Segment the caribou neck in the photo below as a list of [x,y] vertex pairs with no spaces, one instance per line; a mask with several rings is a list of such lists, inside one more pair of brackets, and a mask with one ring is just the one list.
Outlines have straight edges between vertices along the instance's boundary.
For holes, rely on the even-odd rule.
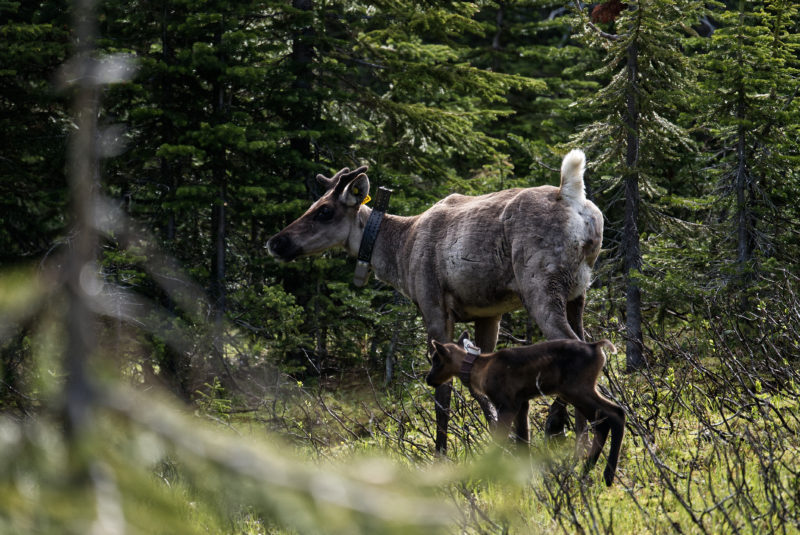
[[[402,279],[401,269],[407,265],[410,259],[404,257],[405,244],[411,227],[418,216],[406,217],[394,215],[386,213],[383,218],[375,243],[370,264],[373,272],[378,279],[391,285],[402,293],[409,295]],[[348,251],[350,255],[357,256],[360,242],[364,227],[372,211],[370,207],[362,206],[359,215],[359,232],[349,240]]]

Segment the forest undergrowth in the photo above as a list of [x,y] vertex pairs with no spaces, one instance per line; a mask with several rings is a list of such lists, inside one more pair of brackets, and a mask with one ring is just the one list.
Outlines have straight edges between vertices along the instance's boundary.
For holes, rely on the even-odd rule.
[[[696,298],[686,311],[665,311],[668,318],[647,331],[648,366],[629,373],[623,355],[609,355],[600,387],[626,409],[627,429],[614,487],[604,487],[601,477],[604,459],[584,478],[581,458],[574,455],[574,433],[545,442],[543,427],[550,399],[538,399],[531,405],[531,448],[493,443],[479,407],[463,386],[457,383],[447,456],[434,455],[433,391],[423,381],[428,368],[421,327],[411,324],[391,382],[386,384],[383,370],[367,363],[338,362],[332,350],[323,375],[289,373],[260,365],[233,365],[234,376],[212,379],[199,390],[193,405],[175,405],[133,367],[123,368],[124,386],[110,369],[123,361],[110,355],[106,341],[92,361],[103,371],[91,395],[95,417],[81,437],[65,440],[57,402],[61,386],[48,356],[62,335],[58,324],[47,322],[27,339],[40,367],[37,384],[28,384],[45,402],[31,413],[7,410],[0,426],[0,498],[0,532],[37,532],[158,533],[401,533],[408,532],[481,533],[793,533],[800,530],[800,456],[797,349],[800,344],[800,305],[794,277],[780,270],[750,292],[715,292]],[[603,288],[593,289],[586,317],[589,338],[609,337],[619,346],[622,329],[608,307]],[[508,318],[510,328],[519,327],[521,316]]]
[[[193,404],[179,404],[149,381],[146,369],[132,365],[131,357],[148,346],[148,340],[120,349],[137,338],[107,324],[91,363],[97,374],[87,394],[93,405],[91,423],[78,434],[60,415],[63,374],[54,358],[64,327],[53,318],[61,308],[58,299],[22,341],[36,361],[15,408],[7,405],[0,427],[0,533],[408,533],[794,533],[800,530],[800,417],[798,410],[800,307],[796,278],[778,269],[744,291],[698,292],[682,310],[648,311],[662,320],[647,322],[647,367],[628,372],[623,354],[610,355],[599,385],[627,412],[627,430],[614,486],[606,489],[601,478],[604,459],[584,478],[581,458],[574,455],[575,433],[545,442],[543,427],[550,399],[538,399],[531,405],[531,448],[493,443],[479,407],[462,385],[456,384],[447,456],[434,455],[433,390],[423,382],[428,369],[420,320],[405,323],[393,381],[387,383],[376,362],[339,360],[333,347],[320,374],[276,369],[265,363],[230,361],[231,376],[215,376],[197,391]],[[608,338],[621,347],[623,329],[603,286],[590,291],[585,323],[590,339]],[[35,285],[18,276],[2,279],[6,302],[46,302]],[[524,313],[509,317],[500,344],[513,343],[512,333],[524,327]]]
[[[800,529],[798,462],[800,458],[796,352],[800,319],[797,314],[769,314],[779,302],[756,303],[751,312],[724,315],[714,310],[736,310],[741,303],[722,303],[719,296],[704,302],[695,319],[685,318],[658,332],[649,332],[648,368],[631,373],[626,372],[624,357],[610,356],[600,386],[624,407],[629,418],[618,475],[613,488],[606,489],[600,477],[603,459],[587,478],[581,477],[582,461],[574,456],[574,433],[546,443],[543,430],[549,399],[537,399],[531,406],[531,449],[493,444],[478,406],[463,386],[457,384],[449,451],[445,459],[433,455],[433,391],[424,384],[425,363],[421,342],[415,359],[403,366],[397,381],[385,389],[380,374],[366,366],[305,384],[285,377],[278,395],[261,399],[245,413],[225,405],[207,404],[208,412],[243,434],[262,434],[266,429],[288,440],[303,455],[322,461],[340,461],[354,455],[387,455],[397,463],[418,470],[444,465],[463,468],[466,476],[442,485],[438,492],[456,507],[451,532],[476,533],[793,533]],[[800,310],[790,280],[775,281],[784,309]],[[620,328],[610,323],[597,330],[603,318],[589,317],[590,332],[615,333]]]

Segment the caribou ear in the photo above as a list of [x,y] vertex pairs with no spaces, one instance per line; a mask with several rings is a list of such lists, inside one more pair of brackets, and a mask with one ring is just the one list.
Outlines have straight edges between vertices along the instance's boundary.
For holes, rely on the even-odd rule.
[[319,184],[326,188],[328,190],[337,185],[338,182],[341,176],[351,172],[346,166],[336,173],[333,177],[329,178],[322,174],[319,174],[315,177]]
[[365,202],[367,199],[370,187],[369,180],[366,174],[362,172],[347,185],[341,195],[340,200],[347,206],[357,206]]

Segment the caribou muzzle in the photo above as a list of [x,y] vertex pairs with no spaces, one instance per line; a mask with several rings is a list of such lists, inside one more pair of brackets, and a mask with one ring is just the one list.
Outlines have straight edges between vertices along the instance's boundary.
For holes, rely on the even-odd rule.
[[293,260],[302,255],[302,248],[295,243],[287,234],[279,233],[268,240],[266,246],[270,254],[278,260],[287,262]]

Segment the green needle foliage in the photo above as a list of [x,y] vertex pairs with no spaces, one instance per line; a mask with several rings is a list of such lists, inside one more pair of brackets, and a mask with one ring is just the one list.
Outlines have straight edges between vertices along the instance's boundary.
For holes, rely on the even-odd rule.
[[70,53],[69,32],[69,16],[64,2],[53,2],[43,5],[21,2],[1,2],[0,7],[0,64],[0,148],[0,211],[3,223],[0,227],[0,264],[14,265],[24,258],[36,258],[50,249],[63,224],[64,194],[62,171],[65,164],[66,131],[68,124],[63,113],[64,101],[54,91],[52,83],[54,74]]
[[[504,0],[471,2],[311,0],[273,1],[107,0],[85,15],[86,2],[0,2],[0,533],[792,533],[799,530],[798,300],[800,117],[800,8],[790,1],[722,2]],[[626,408],[628,423],[616,485],[606,490],[596,469],[583,476],[572,438],[544,442],[542,429],[550,399],[532,404],[530,448],[493,444],[481,411],[463,385],[455,385],[448,457],[433,455],[434,418],[423,324],[414,305],[374,278],[361,290],[350,284],[354,264],[339,251],[279,265],[263,249],[267,238],[299,216],[320,193],[314,175],[368,163],[371,185],[393,187],[390,213],[414,215],[450,193],[482,194],[504,188],[557,183],[560,158],[572,145],[587,151],[586,191],[606,216],[604,247],[587,300],[585,324],[590,339],[610,338],[629,353],[609,358],[600,387]],[[522,311],[503,318],[500,345],[539,339],[535,325]]]
[[785,187],[795,179],[797,151],[796,123],[797,115],[798,67],[797,6],[790,2],[740,2],[719,15],[720,28],[703,45],[704,53],[697,58],[703,69],[702,85],[704,92],[703,107],[708,111],[704,122],[711,175],[716,181],[719,206],[726,224],[724,232],[730,257],[735,260],[738,277],[745,280],[751,277],[748,273],[766,258],[785,254],[780,244],[781,240],[769,228],[785,218]]

